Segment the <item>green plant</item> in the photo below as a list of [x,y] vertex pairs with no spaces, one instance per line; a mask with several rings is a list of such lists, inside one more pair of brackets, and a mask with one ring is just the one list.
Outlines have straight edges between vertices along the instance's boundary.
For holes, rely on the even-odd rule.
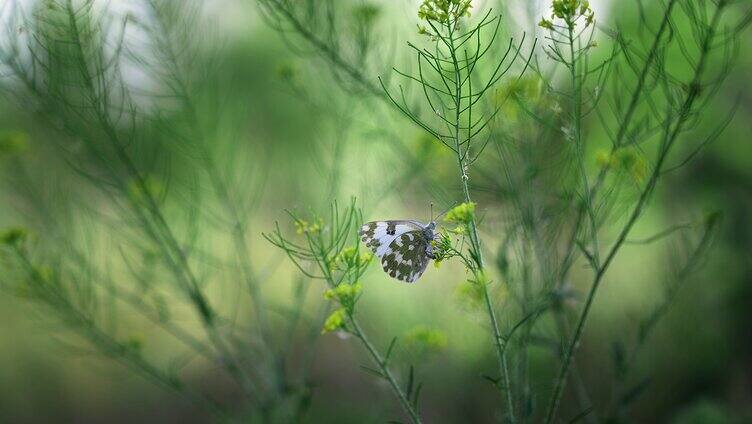
[[[354,200],[343,206],[334,201],[327,215],[288,212],[290,221],[262,234],[275,250],[267,256],[268,243],[252,243],[273,204],[294,201],[279,195],[286,188],[293,199],[316,210],[345,193],[360,190],[364,209],[375,212],[381,202],[437,203],[449,208],[434,246],[439,280],[454,281],[466,316],[482,318],[485,347],[468,382],[490,383],[497,396],[480,413],[511,423],[626,420],[651,381],[637,364],[651,337],[705,259],[719,227],[719,213],[699,219],[684,204],[679,214],[650,207],[654,201],[671,202],[658,187],[694,160],[730,124],[734,109],[717,119],[707,116],[733,66],[752,13],[743,1],[672,0],[613,4],[638,10],[605,18],[585,0],[555,0],[535,29],[471,0],[425,0],[410,13],[410,35],[394,30],[400,22],[392,4],[363,1],[259,0],[250,3],[302,61],[275,63],[280,84],[311,117],[294,147],[275,157],[266,133],[296,126],[294,121],[264,126],[237,85],[260,76],[224,73],[221,61],[231,54],[204,32],[200,5],[189,2],[145,0],[123,14],[89,0],[45,0],[28,7],[0,4],[0,19],[9,8],[11,20],[0,43],[0,94],[14,103],[11,131],[0,131],[4,197],[12,199],[20,224],[0,233],[0,283],[6,292],[30,304],[42,319],[54,318],[82,340],[71,348],[94,350],[181,397],[219,421],[299,422],[310,407],[317,382],[314,367],[317,340],[330,341],[333,333],[357,342],[372,364],[361,367],[387,386],[408,420],[419,423],[441,415],[443,404],[418,403],[424,386],[444,385],[427,360],[457,347],[451,333],[433,325],[412,325],[399,338],[370,329],[366,302],[374,291],[366,272],[374,257],[362,251],[356,232],[363,220]],[[669,269],[661,278],[663,294],[632,328],[611,328],[613,375],[607,400],[589,393],[593,386],[576,355],[584,344],[598,295],[625,249],[646,256],[665,243]],[[649,209],[671,223],[654,234],[632,236]],[[210,373],[233,391],[229,399],[205,389],[191,374]],[[324,178],[297,181],[292,156],[304,156]],[[241,42],[241,53],[266,67],[279,53],[249,52]],[[285,255],[295,267],[297,276],[274,272]],[[411,39],[403,50],[391,50],[389,36]],[[507,37],[514,25],[538,36]],[[154,352],[164,338],[167,355]],[[323,295],[309,298],[319,281]]]

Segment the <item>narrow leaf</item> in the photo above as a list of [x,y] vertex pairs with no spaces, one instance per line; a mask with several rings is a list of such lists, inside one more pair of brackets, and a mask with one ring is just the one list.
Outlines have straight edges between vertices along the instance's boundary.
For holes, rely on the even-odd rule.
[[414,369],[413,365],[410,365],[410,366],[407,385],[406,390],[406,395],[409,399],[410,397],[413,389],[414,379]]

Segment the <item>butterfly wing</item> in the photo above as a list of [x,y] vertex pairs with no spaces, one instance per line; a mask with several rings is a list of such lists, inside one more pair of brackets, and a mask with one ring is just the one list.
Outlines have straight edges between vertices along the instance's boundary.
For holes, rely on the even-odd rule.
[[381,258],[382,267],[387,274],[394,278],[411,283],[415,281],[423,274],[430,259],[428,255],[429,243],[422,230],[416,230],[403,233],[394,239],[390,244],[386,252]]
[[390,276],[406,282],[415,282],[425,270],[430,258],[428,257],[429,241],[425,239],[424,230],[425,226],[416,221],[375,221],[364,224],[360,230],[361,240],[380,258],[383,270]]
[[362,226],[359,232],[362,241],[381,259],[389,249],[389,245],[398,237],[407,232],[421,230],[423,228],[419,223],[412,221],[375,221],[366,223]]

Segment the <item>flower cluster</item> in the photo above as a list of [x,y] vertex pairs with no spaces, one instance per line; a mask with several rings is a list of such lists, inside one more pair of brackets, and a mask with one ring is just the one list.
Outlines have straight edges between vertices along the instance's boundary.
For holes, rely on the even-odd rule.
[[466,225],[472,222],[474,218],[475,207],[476,205],[473,201],[468,203],[463,203],[455,207],[448,212],[444,218],[445,222],[463,225]]
[[322,229],[324,224],[322,219],[317,219],[310,223],[308,221],[300,219],[295,220],[296,233],[300,235],[305,233],[308,234],[315,234],[319,233]]
[[[434,29],[437,23],[440,26],[454,26],[461,18],[470,16],[471,0],[424,0],[419,8],[418,13],[419,19],[427,22]],[[427,28],[418,24],[418,32],[425,35],[434,36],[438,35],[432,32]]]
[[324,323],[322,333],[326,333],[346,328],[346,318],[353,313],[355,305],[359,299],[362,288],[361,284],[357,282],[353,284],[343,283],[333,288],[326,290],[324,294],[325,299],[335,301],[339,303],[340,307],[331,313]]
[[457,254],[449,234],[443,229],[432,242],[434,258],[434,265],[438,268],[443,261],[455,256]]
[[361,269],[367,266],[373,258],[373,254],[370,252],[360,253],[358,247],[348,247],[343,250],[329,262],[330,269],[342,270],[355,269]]
[[565,25],[569,30],[573,30],[579,20],[583,17],[585,22],[584,26],[588,27],[594,23],[594,13],[589,4],[589,0],[554,0],[552,3],[552,13],[550,19],[543,18],[539,23],[539,26],[549,30],[555,30],[554,20],[557,19],[563,20]]
[[357,301],[362,290],[362,285],[358,282],[351,284],[344,283],[325,291],[324,296],[327,300],[335,300],[341,304],[348,312],[352,312],[354,306]]
[[345,328],[346,312],[343,308],[339,308],[330,314],[323,325],[322,334],[336,331]]

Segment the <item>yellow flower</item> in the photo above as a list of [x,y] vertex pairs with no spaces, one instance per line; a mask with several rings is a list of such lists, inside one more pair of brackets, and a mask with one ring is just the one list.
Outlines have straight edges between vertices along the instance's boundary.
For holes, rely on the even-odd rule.
[[322,330],[322,334],[324,334],[335,331],[341,329],[345,327],[345,320],[347,315],[344,308],[340,308],[332,312],[325,322]]
[[342,283],[332,289],[327,289],[324,293],[324,298],[328,300],[337,300],[347,311],[352,312],[353,309],[358,297],[362,290],[362,285],[358,282],[351,284]]
[[462,224],[466,224],[472,221],[474,214],[476,204],[473,201],[468,203],[463,203],[457,206],[449,211],[444,218],[446,222],[453,223]]
[[537,24],[541,27],[545,29],[553,30],[553,24],[551,21],[544,18],[542,18],[540,22]]
[[323,227],[323,220],[319,219],[315,220],[312,224],[305,220],[299,219],[295,221],[296,233],[299,234],[315,234],[321,231]]
[[360,254],[358,247],[347,247],[338,254],[331,263],[331,268],[336,269],[361,268],[366,265],[372,260],[373,256],[372,252],[367,252]]

